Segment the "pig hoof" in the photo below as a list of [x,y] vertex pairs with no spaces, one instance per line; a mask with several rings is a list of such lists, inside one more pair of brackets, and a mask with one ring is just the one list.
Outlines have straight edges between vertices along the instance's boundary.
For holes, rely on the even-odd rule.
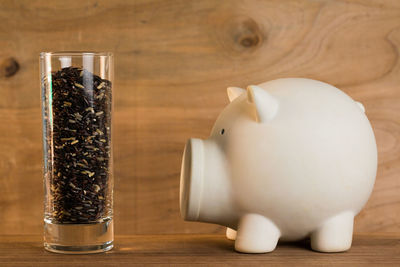
[[270,252],[274,250],[277,244],[278,240],[280,236],[280,231],[273,222],[263,216],[256,214],[248,214],[243,216],[240,220],[238,227],[237,235],[235,243],[235,250],[246,253],[261,253]]
[[353,228],[354,214],[351,212],[345,212],[331,218],[324,222],[322,226],[311,234],[311,248],[316,251],[323,252],[341,252],[350,249],[352,241]]
[[236,238],[237,232],[235,230],[228,227],[226,230],[226,235],[227,239],[231,240],[235,240]]

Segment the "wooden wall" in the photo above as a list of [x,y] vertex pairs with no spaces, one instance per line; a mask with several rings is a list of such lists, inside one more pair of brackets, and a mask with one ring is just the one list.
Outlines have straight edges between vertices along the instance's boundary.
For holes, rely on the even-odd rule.
[[379,168],[374,192],[366,207],[356,219],[356,232],[400,232],[400,65],[399,60],[400,38],[400,2],[395,0],[381,1],[363,0],[347,1],[212,1],[125,1],[49,1],[45,0],[25,1],[0,0],[0,234],[41,233],[43,213],[41,119],[38,65],[38,55],[40,51],[74,50],[112,51],[115,55],[114,119],[115,191],[115,210],[116,230],[117,234],[155,233],[222,232],[222,227],[206,224],[182,222],[179,213],[179,177],[181,156],[186,139],[190,137],[206,138],[217,115],[228,102],[225,87],[230,86],[244,86],[282,77],[292,76],[314,78],[333,84],[364,104],[376,135],[379,152]]

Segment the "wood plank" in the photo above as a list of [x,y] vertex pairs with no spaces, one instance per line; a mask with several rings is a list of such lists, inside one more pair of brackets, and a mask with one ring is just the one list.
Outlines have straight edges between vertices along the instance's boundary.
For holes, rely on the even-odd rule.
[[24,235],[0,236],[0,262],[2,266],[20,266],[33,263],[42,266],[68,266],[72,264],[86,266],[125,266],[137,264],[156,265],[164,264],[173,265],[179,264],[190,265],[198,264],[209,265],[221,264],[231,266],[236,265],[257,266],[266,264],[280,266],[340,265],[353,266],[357,265],[374,266],[398,266],[400,262],[400,235],[373,235],[367,234],[355,236],[352,247],[348,252],[331,254],[314,252],[310,250],[309,241],[279,244],[276,250],[271,253],[254,255],[238,253],[233,250],[233,242],[226,239],[221,235],[193,235],[147,235],[117,236],[115,240],[116,245],[114,249],[107,253],[90,255],[62,255],[48,252],[43,249],[41,236],[35,235]]
[[400,232],[400,181],[397,176],[400,171],[400,92],[399,88],[400,76],[399,56],[400,42],[400,3],[395,0],[365,1],[295,1],[187,1],[123,0],[56,1],[32,1],[2,1],[0,5],[0,66],[10,58],[15,58],[20,67],[14,75],[0,78],[0,206],[1,234],[42,233],[41,121],[38,64],[38,53],[42,51],[69,50],[95,50],[112,51],[115,55],[114,121],[115,191],[115,210],[116,232],[121,234],[186,233],[223,233],[222,226],[184,222],[180,219],[178,202],[180,162],[185,141],[190,137],[206,138],[218,114],[228,102],[225,92],[227,86],[244,86],[277,78],[290,76],[315,78],[335,85],[364,104],[376,135],[379,153],[379,166],[375,189],[366,207],[356,219],[355,232]]

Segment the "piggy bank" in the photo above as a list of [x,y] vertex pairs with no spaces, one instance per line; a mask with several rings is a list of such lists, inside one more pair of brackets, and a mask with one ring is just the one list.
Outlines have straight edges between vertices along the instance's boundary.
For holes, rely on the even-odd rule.
[[255,86],[248,86],[246,90],[234,87],[228,88],[229,105],[219,115],[208,139],[189,139],[185,147],[182,163],[180,186],[180,208],[183,219],[219,224],[227,227],[226,237],[235,241],[235,250],[247,253],[261,253],[273,251],[279,240],[293,241],[310,237],[312,249],[321,252],[340,252],[351,248],[354,218],[366,203],[373,189],[377,167],[377,148],[372,128],[365,114],[363,106],[335,87],[316,80],[297,78],[286,78],[271,81]]

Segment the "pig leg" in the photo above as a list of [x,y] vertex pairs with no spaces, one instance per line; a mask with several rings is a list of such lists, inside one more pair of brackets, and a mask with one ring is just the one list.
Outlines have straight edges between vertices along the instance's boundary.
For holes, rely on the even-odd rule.
[[237,233],[236,230],[232,229],[228,227],[227,227],[226,231],[226,235],[227,239],[231,240],[235,240],[236,238]]
[[313,250],[323,252],[339,252],[348,250],[351,246],[352,240],[353,228],[354,214],[351,212],[345,212],[328,219],[324,222],[320,228],[314,231],[311,235],[311,246]]
[[273,222],[261,215],[255,214],[246,214],[239,220],[237,235],[235,243],[235,249],[240,252],[249,253],[261,253],[270,252],[274,250],[277,244],[278,240],[280,236],[280,231]]

